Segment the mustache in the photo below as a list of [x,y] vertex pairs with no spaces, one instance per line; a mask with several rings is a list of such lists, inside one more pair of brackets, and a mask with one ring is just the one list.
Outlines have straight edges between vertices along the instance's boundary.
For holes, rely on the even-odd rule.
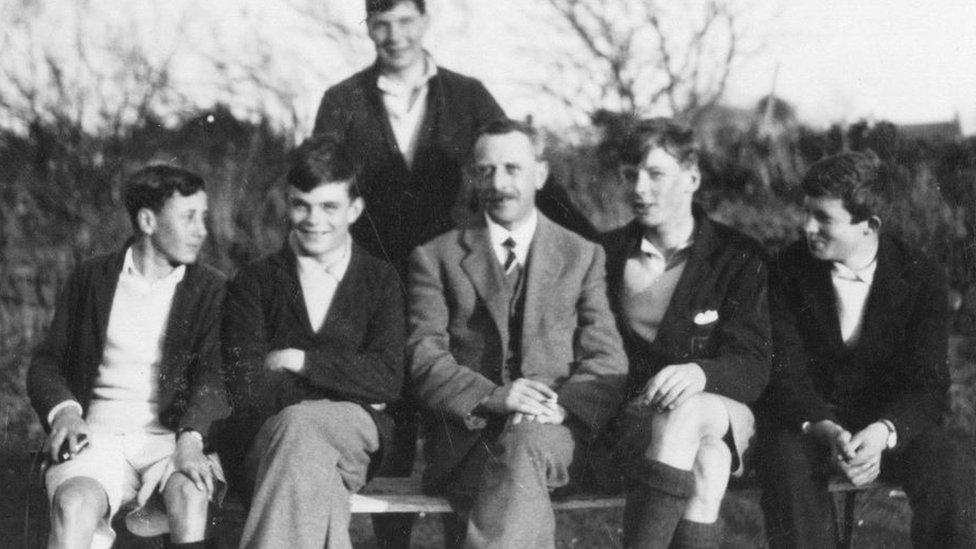
[[479,193],[481,198],[486,201],[496,201],[508,199],[518,199],[520,195],[516,192],[512,192],[489,190],[485,190]]

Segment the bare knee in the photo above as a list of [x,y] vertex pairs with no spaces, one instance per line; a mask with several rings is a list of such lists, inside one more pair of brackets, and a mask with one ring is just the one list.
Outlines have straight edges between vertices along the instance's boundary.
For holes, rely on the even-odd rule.
[[108,512],[108,498],[103,487],[94,479],[87,477],[75,477],[66,481],[57,488],[52,500],[51,515],[53,521],[62,524],[70,524],[82,521],[90,523],[94,523]]
[[717,396],[709,393],[697,393],[676,408],[654,415],[652,430],[662,438],[679,440],[684,439],[696,441],[707,436],[721,436],[728,428],[728,413],[724,405]]

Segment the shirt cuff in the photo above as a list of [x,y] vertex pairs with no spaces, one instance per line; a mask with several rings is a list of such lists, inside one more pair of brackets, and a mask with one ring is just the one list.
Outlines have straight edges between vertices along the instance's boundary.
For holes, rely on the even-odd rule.
[[61,402],[54,406],[49,412],[46,417],[48,426],[52,425],[54,418],[63,410],[67,408],[72,407],[78,411],[79,415],[83,415],[84,412],[81,404],[74,400],[69,399]]

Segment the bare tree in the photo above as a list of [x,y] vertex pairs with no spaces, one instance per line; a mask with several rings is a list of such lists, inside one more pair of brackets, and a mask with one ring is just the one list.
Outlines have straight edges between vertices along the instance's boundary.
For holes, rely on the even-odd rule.
[[637,115],[665,111],[674,116],[689,118],[717,102],[724,92],[735,62],[743,52],[740,12],[733,8],[730,0],[691,0],[666,2],[654,0],[546,0],[557,16],[557,36],[565,37],[553,58],[551,78],[541,85],[541,89],[571,109],[589,115],[601,109]]

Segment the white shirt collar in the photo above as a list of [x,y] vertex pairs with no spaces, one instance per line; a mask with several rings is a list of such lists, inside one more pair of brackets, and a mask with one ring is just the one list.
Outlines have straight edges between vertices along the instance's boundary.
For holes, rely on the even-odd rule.
[[424,56],[425,67],[423,72],[415,82],[407,83],[392,79],[381,73],[377,79],[377,87],[381,92],[395,96],[408,95],[412,93],[417,89],[425,87],[429,82],[437,73],[437,67],[431,55],[425,51]]
[[862,282],[871,285],[877,266],[877,260],[873,259],[867,266],[854,270],[839,262],[833,262],[832,277],[853,282]]
[[694,230],[689,235],[686,241],[676,248],[666,260],[664,253],[651,243],[646,237],[642,237],[639,248],[640,251],[653,257],[663,262],[664,261],[671,265],[675,264],[687,256],[687,251],[691,248],[694,243]]
[[185,275],[186,268],[186,264],[181,264],[174,268],[171,272],[161,279],[152,282],[139,271],[134,262],[133,246],[129,246],[125,253],[121,274],[124,276],[139,279],[150,285],[162,284],[175,285],[182,281]]
[[306,274],[327,274],[339,281],[341,281],[347,270],[351,260],[352,240],[351,236],[348,236],[344,245],[330,253],[330,257],[327,257],[325,261],[320,261],[313,257],[301,255],[290,236],[289,243],[296,256],[298,269],[300,276]]
[[534,207],[529,217],[521,224],[510,231],[492,220],[488,214],[484,213],[488,229],[491,244],[500,264],[504,264],[508,252],[502,243],[511,237],[515,242],[515,251],[516,259],[520,265],[525,266],[529,250],[538,222],[538,212]]

